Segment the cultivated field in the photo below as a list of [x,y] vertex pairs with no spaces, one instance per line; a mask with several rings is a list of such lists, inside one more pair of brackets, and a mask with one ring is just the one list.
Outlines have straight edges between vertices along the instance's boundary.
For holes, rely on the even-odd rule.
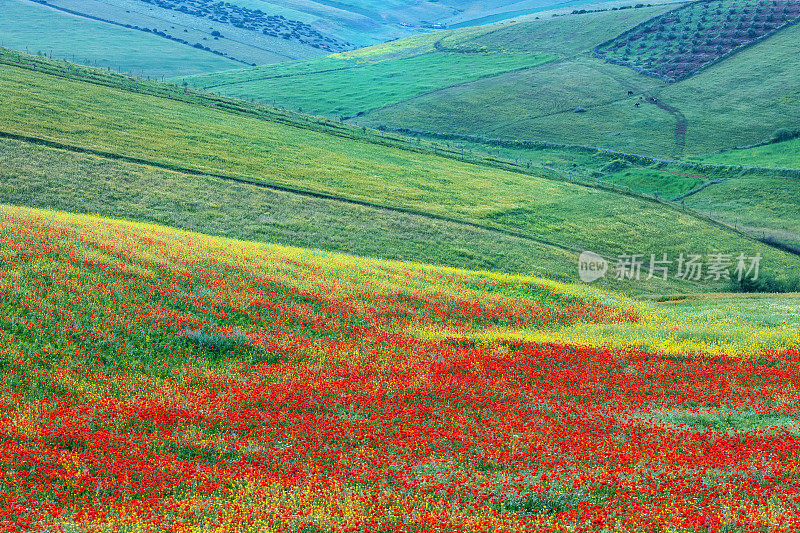
[[640,72],[673,81],[693,75],[701,69],[757,42],[782,28],[795,23],[800,17],[800,0],[779,0],[768,2],[753,0],[713,0],[701,2],[694,2],[639,25],[595,49],[596,55],[614,63],[628,66]]

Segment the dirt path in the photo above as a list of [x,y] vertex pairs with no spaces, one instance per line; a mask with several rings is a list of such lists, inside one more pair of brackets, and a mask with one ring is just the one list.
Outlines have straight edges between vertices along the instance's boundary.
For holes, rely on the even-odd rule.
[[671,114],[676,119],[675,138],[675,153],[672,155],[677,158],[681,158],[684,155],[686,142],[686,135],[688,127],[688,121],[681,111],[676,108],[666,104],[654,97],[648,96],[645,100],[648,102]]

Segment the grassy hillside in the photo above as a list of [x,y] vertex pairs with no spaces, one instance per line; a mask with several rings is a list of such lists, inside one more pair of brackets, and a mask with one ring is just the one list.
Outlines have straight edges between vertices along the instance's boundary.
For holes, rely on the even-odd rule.
[[[757,531],[800,522],[792,514],[799,486],[793,442],[797,437],[797,297],[717,298],[653,309],[616,295],[541,279],[372,260],[258,243],[227,240],[162,227],[0,205],[0,456],[4,457],[0,518],[9,530],[183,531],[188,527],[221,531],[410,530],[497,532],[622,528],[631,531],[658,531],[675,523],[705,529],[708,516],[729,516],[725,524]],[[763,471],[781,473],[782,490],[764,502]],[[580,344],[535,342],[541,335],[582,338]],[[622,347],[631,332],[639,339],[640,349]],[[428,338],[446,331],[455,335],[443,340]]]
[[705,156],[695,159],[699,161],[719,164],[748,165],[772,168],[783,168],[800,169],[800,139],[793,139],[782,142],[768,144],[751,148],[732,150]]
[[266,2],[216,2],[200,0],[53,0],[45,3],[55,16],[77,20],[79,22],[98,21],[107,26],[130,28],[154,39],[181,43],[185,46],[207,50],[232,58],[247,65],[270,63],[317,56],[354,47],[350,43],[310,24],[316,19],[301,15],[297,18],[293,12]]
[[[7,16],[0,23],[3,39],[0,45],[21,50],[53,52],[53,56],[145,76],[182,76],[237,68],[246,65],[273,64],[314,57],[418,34],[439,26],[460,13],[468,16],[502,12],[508,4],[518,13],[518,3],[511,0],[476,1],[472,0],[453,0],[447,3],[404,0],[374,2],[363,0],[341,2],[237,0],[226,2],[203,0],[3,0],[0,7]],[[545,10],[560,3],[556,0],[527,0],[529,12]]]
[[[800,70],[794,44],[800,37],[800,29],[795,25],[687,80],[669,85],[625,68],[585,56],[523,72],[500,76],[445,90],[380,110],[358,120],[362,123],[411,128],[423,131],[468,132],[490,138],[529,139],[589,145],[664,157],[679,157],[759,142],[770,137],[777,128],[795,127],[800,119],[797,106],[790,104],[797,98],[795,76]],[[576,108],[586,108],[586,113],[573,113]],[[545,28],[549,21],[541,21],[540,25]],[[657,97],[659,105],[648,99]]]
[[[0,89],[6,95],[0,130],[61,143],[73,151],[91,149],[112,160],[122,158],[187,173],[205,173],[221,179],[242,181],[311,196],[323,196],[353,204],[377,206],[506,234],[530,242],[531,263],[544,264],[549,277],[574,280],[577,254],[588,249],[613,258],[625,253],[659,254],[700,253],[763,254],[765,272],[788,281],[794,273],[791,265],[800,264],[800,260],[746,239],[733,232],[713,226],[689,213],[656,202],[531,175],[472,165],[432,155],[343,138],[252,117],[239,116],[209,107],[122,91],[3,65]],[[728,287],[726,282],[699,283],[655,282],[622,284],[632,291],[643,292],[714,290]],[[446,251],[441,258],[457,259],[457,252]]]
[[63,14],[39,4],[17,0],[0,0],[0,45],[36,54],[39,53],[80,63],[90,64],[143,76],[161,77],[166,76],[186,75],[237,68],[242,64],[217,55],[143,32]]
[[[547,34],[536,34],[520,29],[520,33],[509,35],[504,26],[491,27],[428,34],[332,56],[309,60],[296,65],[278,65],[186,78],[190,86],[210,89],[218,93],[272,103],[295,109],[300,107],[311,113],[337,115],[330,110],[337,106],[352,111],[348,116],[405,101],[421,95],[452,86],[456,88],[480,78],[497,76],[506,72],[531,69],[545,63],[541,58],[551,59],[578,52],[583,47],[590,47],[599,36],[612,35],[626,27],[628,16],[620,16],[614,12],[591,22],[577,31],[573,22],[561,17],[549,21]],[[438,69],[438,78],[447,83],[438,84],[427,82],[424,91],[374,95],[369,106],[359,105],[366,84],[404,84],[418,86],[430,78],[432,69]],[[665,8],[630,10],[642,19]],[[489,46],[482,39],[488,35],[497,36]],[[497,66],[487,71],[489,65]]]
[[[552,61],[554,56],[539,54],[468,55],[453,53],[432,53],[391,61],[375,62],[359,66],[356,59],[349,59],[346,65],[320,73],[303,73],[299,83],[297,76],[285,75],[266,75],[258,80],[232,85],[215,85],[212,90],[234,97],[268,102],[280,106],[320,115],[348,118],[447,87],[506,72],[525,69]],[[212,83],[221,83],[215,78]]]
[[464,224],[334,200],[310,197],[207,176],[198,176],[6,139],[0,141],[0,198],[8,204],[65,210],[155,223],[232,238],[282,244],[382,258],[461,266],[475,269],[540,274],[559,271],[570,255],[555,248],[542,250],[526,239]]
[[775,175],[768,172],[752,172],[713,185],[686,199],[687,205],[730,223],[750,229],[752,233],[770,236],[775,240],[789,243],[796,246],[800,245],[800,176]]
[[[800,26],[789,27],[679,83],[668,83],[592,56],[594,47],[669,9],[675,5],[569,15],[437,33],[308,62],[294,72],[265,68],[187,78],[191,84],[218,92],[338,116],[332,109],[365,112],[351,120],[357,124],[438,134],[468,134],[486,139],[533,140],[594,146],[659,157],[680,158],[759,142],[770,137],[777,128],[795,128],[800,121],[796,77],[800,67],[795,44],[800,38]],[[339,80],[359,78],[359,72],[397,72],[390,65],[408,63],[410,57],[434,57],[444,52],[461,54],[473,60],[519,54],[555,54],[556,61],[459,83],[400,101],[394,95],[377,97],[364,106],[363,97]],[[739,11],[746,29],[760,24]],[[408,71],[409,80],[416,74],[413,69]],[[384,106],[370,111],[382,101]]]

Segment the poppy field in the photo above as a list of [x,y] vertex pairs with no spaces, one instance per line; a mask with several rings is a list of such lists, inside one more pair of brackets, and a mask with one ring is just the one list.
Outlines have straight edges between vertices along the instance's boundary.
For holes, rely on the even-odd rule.
[[[634,349],[604,338],[574,343],[479,335],[483,332],[651,327],[654,319],[618,297],[540,279],[377,260],[210,237],[156,226],[0,205],[0,531],[184,532],[275,531],[790,532],[800,527],[800,351],[790,347],[742,354]],[[669,324],[677,347],[689,322]],[[757,335],[746,330],[729,332],[744,338]],[[449,335],[421,335],[434,329]]]

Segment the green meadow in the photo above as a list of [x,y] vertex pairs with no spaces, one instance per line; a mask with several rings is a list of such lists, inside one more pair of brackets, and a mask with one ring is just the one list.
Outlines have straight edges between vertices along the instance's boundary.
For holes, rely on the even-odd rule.
[[705,156],[695,160],[709,163],[764,167],[771,168],[785,168],[800,169],[800,138],[782,142],[767,144],[751,148],[731,150]]
[[[551,61],[555,56],[543,54],[500,54],[475,56],[453,53],[430,53],[392,61],[380,61],[359,65],[357,59],[344,60],[346,64],[325,71],[276,76],[242,83],[214,86],[211,90],[233,97],[268,102],[282,107],[320,115],[335,117],[349,117],[391,104],[403,101],[456,84],[463,83],[509,71],[531,68]],[[278,73],[288,69],[278,69]]]

